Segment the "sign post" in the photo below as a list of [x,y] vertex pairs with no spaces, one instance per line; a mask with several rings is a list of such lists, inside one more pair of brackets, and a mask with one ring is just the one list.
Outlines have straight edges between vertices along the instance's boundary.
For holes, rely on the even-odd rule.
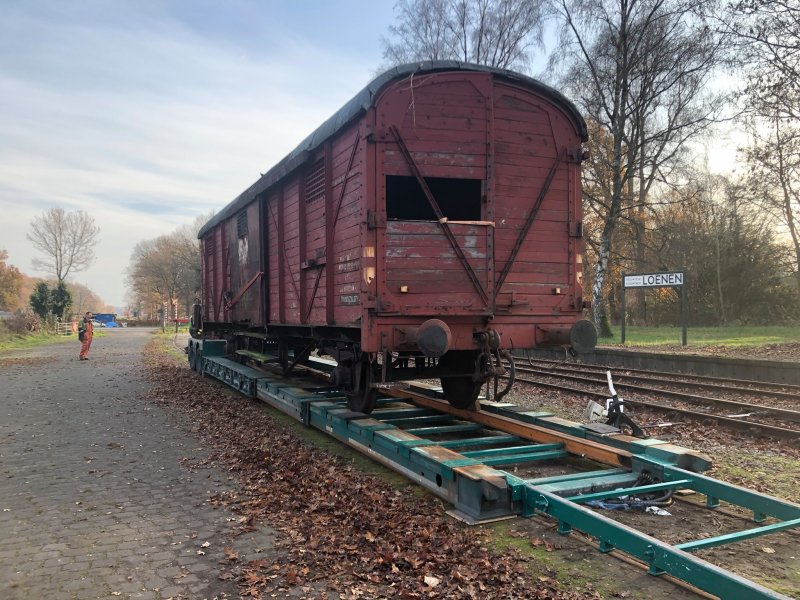
[[626,288],[625,283],[626,277],[626,273],[623,271],[621,274],[622,283],[621,304],[621,344],[624,345],[626,338],[626,294],[625,292]]
[[681,309],[680,307],[682,334],[682,345],[686,346],[688,342],[687,333],[687,292],[685,282],[685,269],[674,272],[629,274],[622,273],[622,307],[621,330],[621,343],[625,344],[626,300],[626,289],[631,288],[649,288],[680,287]]

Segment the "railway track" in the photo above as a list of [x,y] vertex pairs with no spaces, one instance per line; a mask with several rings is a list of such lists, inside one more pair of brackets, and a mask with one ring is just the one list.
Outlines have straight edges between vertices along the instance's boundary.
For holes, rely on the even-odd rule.
[[[706,422],[716,422],[728,428],[769,437],[793,441],[800,439],[800,428],[793,425],[800,422],[800,411],[782,406],[770,405],[721,397],[695,394],[683,389],[684,381],[671,382],[661,377],[630,376],[613,374],[615,388],[635,393],[635,397],[625,396],[625,403],[631,406],[644,408],[662,413],[677,414]],[[576,374],[563,365],[556,368],[538,369],[526,367],[517,367],[517,382],[534,386],[560,390],[592,397],[602,402],[609,396],[604,369],[586,369],[586,374]],[[704,389],[723,390],[730,394],[744,394],[751,397],[763,391],[744,387],[702,383]],[[771,390],[771,399],[779,398],[782,404],[792,406],[800,404],[800,397],[776,390]],[[674,400],[668,404],[641,398],[642,394],[649,397],[658,396]],[[662,382],[660,387],[637,384],[631,381]],[[564,380],[581,386],[567,385]],[[679,389],[670,389],[669,384]],[[704,406],[705,410],[695,408]],[[529,376],[537,376],[536,380]]]
[[[639,369],[623,368],[615,367],[618,374],[614,377],[655,383],[661,382],[676,386],[714,391],[748,393],[800,402],[800,386],[785,384],[764,382],[744,379],[726,378],[660,371],[650,371]],[[538,359],[527,358],[530,368],[558,372],[579,372],[604,374],[610,368],[600,365],[576,363],[543,359]],[[523,370],[529,367],[518,365],[517,370]]]
[[[455,511],[467,520],[480,521],[518,515],[546,515],[558,521],[558,532],[567,535],[574,527],[597,539],[603,552],[618,550],[646,563],[651,574],[666,573],[721,597],[754,598],[786,598],[780,594],[693,555],[694,551],[800,527],[800,506],[701,475],[711,465],[707,456],[658,440],[642,440],[624,435],[609,426],[583,425],[504,403],[483,402],[479,412],[458,409],[428,393],[405,389],[381,389],[377,407],[370,416],[349,410],[343,392],[316,379],[288,379],[217,355],[201,356],[192,367],[323,431],[401,473],[454,505]],[[752,528],[716,536],[671,544],[653,537],[591,508],[592,503],[611,499],[659,497],[678,489],[704,495],[707,505],[700,510],[716,509],[721,501],[751,510],[756,522],[770,521]],[[324,377],[325,363],[313,374]]]

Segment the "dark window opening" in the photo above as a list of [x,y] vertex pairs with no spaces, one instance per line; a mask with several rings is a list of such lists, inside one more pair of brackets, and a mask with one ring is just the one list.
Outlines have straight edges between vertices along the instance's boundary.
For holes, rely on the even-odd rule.
[[248,236],[248,228],[247,211],[245,210],[240,212],[237,216],[237,220],[236,224],[237,230],[237,237],[242,238]]
[[206,255],[212,256],[213,255],[215,250],[214,241],[213,237],[206,238],[205,245]]
[[[482,179],[424,178],[443,214],[449,221],[481,221]],[[405,176],[386,176],[387,219],[392,220],[431,221],[437,220],[432,207],[415,177]]]

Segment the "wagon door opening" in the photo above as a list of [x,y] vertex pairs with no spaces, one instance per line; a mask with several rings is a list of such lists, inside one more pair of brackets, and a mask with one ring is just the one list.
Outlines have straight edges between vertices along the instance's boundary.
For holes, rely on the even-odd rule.
[[[461,221],[477,222],[482,220],[482,209],[483,181],[476,179],[465,179],[434,177],[426,177],[425,181],[440,207],[448,222]],[[409,176],[387,175],[386,180],[386,209],[388,221],[437,221],[437,217],[417,180]]]

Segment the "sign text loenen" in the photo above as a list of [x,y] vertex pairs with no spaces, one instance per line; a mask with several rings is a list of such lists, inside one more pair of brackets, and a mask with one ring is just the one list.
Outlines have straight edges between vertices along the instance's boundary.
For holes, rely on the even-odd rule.
[[658,273],[630,275],[624,277],[624,288],[651,287],[667,287],[684,285],[684,272],[669,272],[667,273]]

